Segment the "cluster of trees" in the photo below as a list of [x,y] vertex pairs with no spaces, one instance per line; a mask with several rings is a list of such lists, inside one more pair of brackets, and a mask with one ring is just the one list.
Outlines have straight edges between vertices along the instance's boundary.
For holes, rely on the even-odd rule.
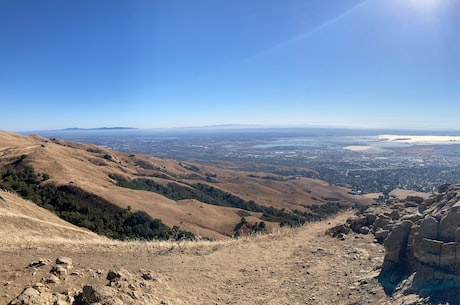
[[143,239],[147,240],[158,239],[165,240],[169,239],[194,238],[192,233],[181,230],[176,226],[172,228],[164,224],[158,219],[154,219],[144,211],[133,212],[129,209],[123,209],[96,195],[89,193],[74,185],[67,185],[57,186],[52,183],[42,183],[50,177],[46,174],[36,174],[32,166],[13,166],[0,173],[0,188],[16,192],[24,198],[32,201],[38,205],[52,211],[60,217],[78,226],[87,228],[97,233],[111,238],[123,240],[128,239]]
[[187,185],[170,182],[165,186],[150,179],[142,178],[137,178],[132,180],[128,180],[118,175],[110,174],[109,177],[115,180],[117,186],[138,190],[142,190],[154,192],[173,200],[194,199],[213,205],[240,208],[244,210],[256,212],[263,212],[263,208],[255,203],[254,201],[246,201],[234,195],[211,186],[202,183]]
[[348,207],[341,204],[339,203],[341,202],[334,202],[330,201],[320,205],[313,204],[315,205],[307,206],[307,208],[312,212],[304,212],[297,210],[292,211],[296,214],[311,221],[318,221],[323,219],[329,216],[337,213],[347,208]]
[[132,180],[128,180],[118,175],[110,174],[110,178],[114,179],[118,186],[132,189],[149,191],[157,193],[173,200],[191,199],[195,199],[208,204],[219,206],[230,207],[252,212],[262,213],[262,219],[266,221],[277,222],[282,226],[290,226],[292,227],[301,225],[307,222],[320,220],[345,208],[338,203],[332,202],[322,205],[317,205],[309,206],[310,212],[290,211],[260,205],[252,200],[247,201],[237,196],[207,184],[200,183],[194,184],[181,184],[170,182],[166,186],[158,183],[150,179],[142,178],[137,178]]

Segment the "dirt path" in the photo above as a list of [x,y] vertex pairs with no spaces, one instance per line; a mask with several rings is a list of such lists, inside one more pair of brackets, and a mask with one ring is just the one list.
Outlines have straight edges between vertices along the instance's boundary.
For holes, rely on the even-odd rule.
[[309,224],[299,229],[253,238],[211,243],[139,243],[87,244],[21,245],[0,246],[0,304],[7,304],[27,286],[40,282],[49,275],[50,265],[37,268],[25,268],[28,264],[41,258],[53,261],[60,256],[70,257],[73,261],[73,272],[58,284],[47,284],[53,291],[60,292],[70,289],[81,290],[83,285],[107,285],[106,272],[112,268],[124,268],[136,277],[147,269],[155,278],[142,286],[141,290],[152,297],[135,301],[131,304],[318,304],[391,304],[390,298],[386,296],[375,278],[379,271],[373,271],[382,263],[384,251],[381,246],[372,242],[372,236],[350,234],[342,241],[323,235],[326,229],[336,223],[344,220],[351,215],[346,213],[324,222]]

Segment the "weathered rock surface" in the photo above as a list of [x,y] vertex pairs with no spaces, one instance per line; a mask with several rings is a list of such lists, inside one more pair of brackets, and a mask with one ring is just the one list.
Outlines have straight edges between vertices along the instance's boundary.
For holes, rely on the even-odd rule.
[[[439,189],[439,193],[426,200],[419,197],[408,197],[405,201],[391,200],[384,204],[374,205],[355,217],[349,219],[343,226],[347,227],[357,233],[361,233],[364,228],[369,228],[374,234],[376,242],[383,243],[386,250],[385,258],[380,277],[380,281],[387,289],[389,293],[409,295],[415,293],[422,297],[427,297],[433,300],[437,299],[452,304],[460,304],[460,185],[444,185]],[[339,224],[334,228],[340,228]],[[346,232],[342,228],[340,232]]]
[[72,296],[65,294],[55,294],[51,293],[46,285],[38,283],[24,289],[21,294],[7,305],[54,305],[69,304],[73,304],[74,300]]
[[384,241],[384,245],[387,252],[385,259],[391,262],[396,264],[400,263],[404,259],[406,259],[406,251],[409,233],[413,224],[410,220],[406,220],[394,226],[388,236]]
[[[154,279],[152,271],[144,270],[139,271],[140,274],[133,275],[124,269],[113,269],[108,272],[106,278],[108,282],[106,286],[85,285],[80,289],[67,290],[61,293],[53,292],[49,289],[58,283],[67,281],[65,277],[57,277],[67,274],[67,270],[72,268],[72,260],[69,258],[58,258],[55,265],[52,268],[49,276],[42,279],[42,283],[38,283],[25,288],[15,299],[11,301],[8,305],[101,305],[145,304],[152,304],[155,299],[154,296],[149,293],[152,289],[150,282]],[[31,263],[27,268],[37,268],[46,265],[43,262],[49,263],[49,261],[41,259]]]

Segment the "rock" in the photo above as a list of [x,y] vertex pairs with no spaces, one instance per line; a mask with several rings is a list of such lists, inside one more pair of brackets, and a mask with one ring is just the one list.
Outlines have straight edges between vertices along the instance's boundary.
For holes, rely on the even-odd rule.
[[50,262],[50,260],[41,258],[39,260],[32,262],[26,267],[31,268],[37,268],[48,265]]
[[368,227],[364,226],[359,228],[359,233],[362,234],[366,235],[370,233],[370,229]]
[[422,202],[424,203],[420,203],[418,207],[419,214],[420,213],[422,213],[426,210],[428,206],[426,202]]
[[112,281],[121,277],[120,273],[118,271],[114,270],[109,270],[109,271],[106,278],[108,279],[106,280]]
[[410,201],[406,201],[404,205],[406,208],[411,207],[418,207],[418,203]]
[[338,237],[340,233],[341,234],[348,234],[351,230],[350,228],[343,224],[340,224],[328,229],[325,233],[326,235],[330,235],[332,237]]
[[388,236],[384,242],[384,246],[387,251],[386,259],[392,262],[397,264],[400,262],[401,258],[405,256],[406,254],[407,243],[410,230],[412,226],[412,222],[406,220],[395,226]]
[[57,276],[63,276],[67,274],[67,269],[60,265],[56,266],[53,266],[49,272]]
[[401,221],[408,220],[412,221],[414,223],[418,221],[423,218],[423,215],[419,212],[418,208],[406,208],[401,216],[399,220]]
[[367,217],[363,215],[359,216],[351,217],[348,219],[347,220],[347,224],[348,222],[349,226],[354,232],[359,233],[361,227],[365,226],[368,224],[367,219]]
[[145,280],[153,280],[154,278],[153,274],[150,272],[145,272],[142,274],[142,278]]
[[385,230],[381,228],[379,228],[375,233],[374,235],[377,240],[377,242],[382,243],[388,236],[390,231],[389,230]]
[[419,196],[407,196],[405,201],[414,202],[418,204],[420,204],[424,202],[424,198],[423,198]]
[[56,259],[56,264],[59,265],[63,265],[66,269],[70,269],[72,266],[72,259],[67,257],[60,257]]
[[443,243],[441,247],[441,251],[439,263],[439,266],[443,269],[449,272],[454,273],[455,273],[456,269],[456,252],[458,244],[457,242],[451,242],[447,243]]
[[457,258],[460,248],[458,241],[460,240],[460,207],[456,205],[457,201],[456,193],[460,189],[460,185],[449,185],[442,193],[422,202],[427,207],[418,210],[418,215],[421,210],[424,214],[415,224],[411,230],[407,248],[410,270],[415,272],[416,276],[414,277],[413,288],[422,290],[431,289],[430,287],[460,287],[460,258]]
[[44,292],[49,292],[49,287],[41,283],[37,283],[33,285],[32,284],[32,288],[33,288],[41,293]]
[[455,234],[455,241],[459,242],[460,240],[460,228],[457,228]]
[[87,285],[83,287],[82,294],[80,295],[80,299],[88,304],[91,304],[109,300],[113,298],[117,293],[116,289],[106,286],[99,287],[97,286],[91,286]]
[[369,225],[373,225],[377,217],[375,214],[369,213],[367,213],[363,216],[365,216],[367,220],[367,224]]
[[446,193],[451,186],[451,184],[445,184],[441,185],[438,189],[438,192],[441,193]]
[[438,222],[434,217],[428,216],[427,217],[423,219],[418,229],[418,233],[417,235],[422,238],[437,239],[438,233]]
[[109,270],[106,278],[110,281],[115,281],[120,279],[129,280],[131,277],[130,273],[126,270],[122,269],[112,269],[110,270]]
[[400,214],[399,214],[398,210],[393,210],[390,214],[390,218],[393,220],[398,220],[400,218]]
[[56,284],[60,282],[60,279],[56,276],[53,274],[51,275],[46,279],[45,280],[46,283],[52,284]]
[[55,299],[51,293],[47,291],[40,291],[33,287],[29,287],[20,292],[22,293],[7,305],[54,305]]
[[439,265],[441,252],[441,248],[444,242],[438,240],[434,240],[425,238],[415,238],[412,246],[413,252],[413,256],[420,262],[424,264],[436,267],[440,266]]
[[379,215],[378,215],[374,223],[373,228],[374,232],[380,228],[386,230],[387,230],[391,220],[389,217],[382,214],[381,214]]
[[[368,221],[367,225],[374,234],[375,240],[383,242],[386,252],[379,279],[387,291],[395,291],[394,297],[405,301],[394,304],[430,304],[424,302],[431,298],[439,300],[439,304],[459,304],[460,292],[460,184],[448,184],[440,187],[440,193],[432,196],[426,200],[420,197],[409,197],[405,200],[394,199],[378,205],[371,206],[363,214],[349,221],[351,229],[367,227],[362,220],[366,215],[377,215],[374,222]],[[423,295],[423,300],[418,296]]]
[[456,209],[442,217],[439,223],[439,239],[445,241],[455,241],[456,239],[456,232],[458,227],[460,227],[460,211]]

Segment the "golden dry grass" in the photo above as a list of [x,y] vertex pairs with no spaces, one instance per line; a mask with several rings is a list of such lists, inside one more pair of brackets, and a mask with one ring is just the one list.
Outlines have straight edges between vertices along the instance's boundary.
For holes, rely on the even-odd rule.
[[[27,265],[40,258],[53,262],[59,255],[72,258],[74,276],[69,275],[56,284],[47,284],[51,292],[78,291],[85,285],[107,285],[105,274],[112,268],[123,268],[138,278],[143,270],[149,270],[154,276],[154,280],[143,286],[142,293],[149,293],[154,298],[132,300],[131,304],[305,304],[358,304],[370,302],[374,304],[392,304],[390,298],[386,296],[375,278],[375,268],[381,264],[384,252],[382,246],[372,243],[372,236],[349,235],[343,242],[326,236],[324,232],[328,227],[349,217],[352,213],[348,212],[323,222],[313,223],[294,229],[280,229],[270,234],[227,240],[214,241],[146,242],[137,241],[125,242],[113,241],[102,238],[75,239],[56,231],[54,238],[30,236],[22,241],[13,238],[0,243],[0,279],[4,289],[0,296],[0,303],[5,304],[16,296],[26,287],[49,277],[50,266],[29,269]],[[48,222],[53,227],[54,220],[50,218]]]
[[340,223],[352,215],[351,211],[339,214],[322,222],[312,223],[295,229],[277,228],[268,234],[216,241],[201,240],[197,241],[133,241],[125,242],[110,240],[69,224],[47,211],[9,192],[0,191],[0,282],[3,290],[0,294],[0,304],[6,304],[19,294],[25,287],[44,281],[50,276],[50,265],[34,268],[26,268],[31,263],[43,258],[51,263],[59,256],[70,257],[73,261],[72,275],[64,276],[57,284],[46,284],[52,293],[67,291],[78,293],[84,285],[107,285],[106,272],[113,268],[123,268],[139,279],[144,269],[154,274],[154,280],[144,285],[141,292],[154,297],[147,299],[133,299],[130,304],[273,304],[359,304],[363,302],[378,304],[391,304],[391,299],[385,295],[375,276],[375,268],[381,264],[384,252],[383,247],[372,242],[372,236],[349,235],[344,242],[325,235],[325,230],[336,223]]
[[[200,169],[197,173],[186,168],[192,163],[180,163],[173,160],[161,159],[145,155],[131,155],[116,152],[92,145],[58,140],[52,140],[32,135],[26,136],[0,131],[0,166],[13,162],[23,155],[27,155],[26,161],[32,165],[36,171],[49,174],[52,182],[59,184],[72,184],[97,195],[123,208],[130,206],[133,210],[144,210],[153,217],[160,219],[169,226],[177,225],[200,236],[216,239],[225,238],[231,235],[235,226],[240,220],[237,209],[214,206],[194,200],[185,200],[175,201],[155,193],[117,187],[109,177],[109,174],[116,174],[132,180],[140,175],[155,176],[161,175],[165,178],[153,178],[156,182],[165,184],[169,182],[184,183],[203,183],[206,179],[205,173],[215,173],[217,177],[213,187],[219,188],[247,200],[253,200],[258,204],[291,210],[306,210],[305,206],[324,203],[330,198],[336,198],[345,204],[370,204],[372,199],[348,194],[348,189],[332,186],[323,181],[304,178],[295,178],[285,181],[276,181],[254,177],[250,177],[250,173],[217,167],[192,164]],[[252,222],[260,221],[258,213],[253,213],[247,219]],[[111,160],[104,159],[103,155],[111,155]],[[260,176],[275,175],[260,173]],[[277,225],[268,223],[270,228]]]

